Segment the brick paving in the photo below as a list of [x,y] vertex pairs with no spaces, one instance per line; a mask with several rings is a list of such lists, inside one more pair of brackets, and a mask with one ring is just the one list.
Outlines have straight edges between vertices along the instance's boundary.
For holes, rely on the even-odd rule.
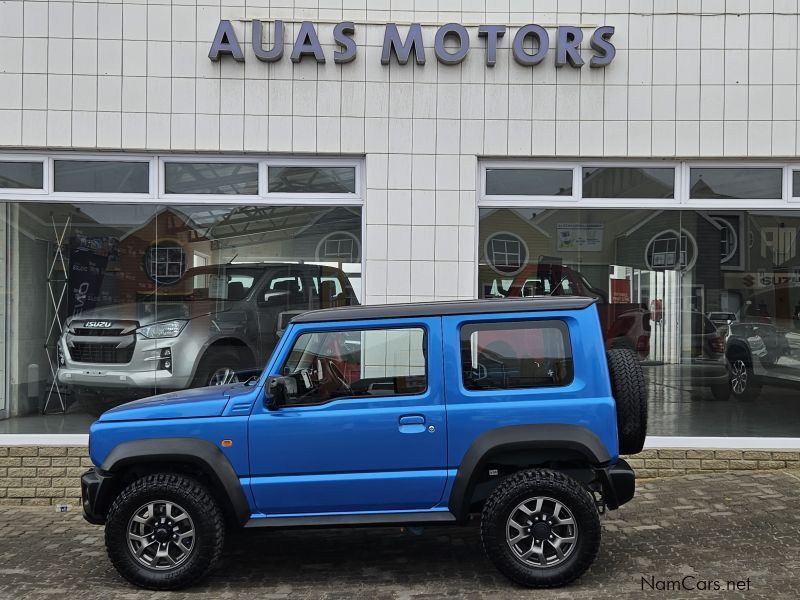
[[[191,590],[167,595],[135,589],[118,577],[107,560],[102,541],[102,528],[85,523],[76,509],[61,515],[51,507],[0,506],[0,599],[67,598],[95,600],[157,598],[183,599],[318,598],[330,599],[371,598],[421,599],[436,598],[562,598],[566,599],[679,598],[800,598],[800,471],[748,471],[679,476],[642,482],[634,501],[604,518],[603,544],[596,564],[579,582],[559,591],[532,592],[508,583],[483,557],[475,523],[461,527],[429,527],[417,536],[396,529],[299,530],[231,535],[222,561],[210,578]],[[642,577],[663,581],[693,577],[686,581],[718,580],[724,591],[642,591]],[[726,581],[750,579],[749,590],[725,591]]]

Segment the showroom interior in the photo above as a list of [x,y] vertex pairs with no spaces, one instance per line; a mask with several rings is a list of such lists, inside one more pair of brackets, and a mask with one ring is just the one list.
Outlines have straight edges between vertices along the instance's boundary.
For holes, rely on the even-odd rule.
[[[181,344],[181,316],[203,308],[211,328],[196,350],[227,328],[251,328],[244,379],[264,362],[293,314],[320,306],[580,294],[595,297],[607,347],[628,347],[643,365],[649,387],[651,448],[798,448],[800,405],[793,400],[800,383],[800,141],[797,104],[800,18],[794,1],[654,0],[441,0],[437,3],[350,0],[225,3],[210,1],[132,3],[11,0],[0,3],[0,361],[0,443],[11,445],[85,445],[99,383],[116,376],[112,404],[124,401],[124,388],[136,379],[135,395],[206,384],[219,368],[177,376],[182,355],[163,354]],[[319,47],[295,49],[300,31],[318,36]],[[283,48],[273,48],[278,19],[284,26]],[[208,355],[244,357],[242,345]],[[559,47],[559,33],[571,32],[572,52]],[[352,21],[352,46],[336,42]],[[384,52],[388,33],[397,31],[397,43]],[[727,383],[735,366],[736,391]]]
[[[658,436],[793,436],[797,406],[792,400],[800,380],[800,263],[796,254],[800,220],[791,208],[759,209],[766,204],[790,204],[799,192],[800,169],[777,163],[731,167],[722,162],[576,162],[484,160],[475,172],[482,190],[478,209],[476,298],[515,298],[548,295],[588,295],[596,299],[607,348],[623,347],[635,352],[645,370],[650,397],[650,432]],[[3,203],[3,348],[7,377],[0,407],[0,430],[9,433],[85,433],[94,416],[64,374],[69,365],[111,370],[128,358],[71,345],[69,364],[59,343],[89,318],[122,319],[132,305],[138,318],[163,321],[174,306],[213,301],[218,310],[229,310],[233,291],[213,292],[217,275],[229,284],[233,267],[280,266],[266,283],[245,279],[239,295],[256,294],[258,285],[283,293],[279,316],[337,304],[333,296],[352,289],[348,303],[363,302],[362,210],[363,162],[357,159],[293,160],[170,157],[36,156],[22,154],[0,161],[0,183],[8,193],[20,193],[20,201]],[[750,387],[738,394],[728,389],[729,354],[737,343],[745,351]],[[297,264],[332,268],[346,283],[330,289],[319,276],[286,291]],[[156,381],[163,360],[147,364],[153,371],[153,386],[146,393],[165,391]],[[274,342],[254,351],[258,368],[267,360]],[[116,404],[144,395],[138,390],[113,396]],[[242,308],[234,304],[232,319],[247,320]],[[202,384],[194,380],[180,385],[187,388]]]

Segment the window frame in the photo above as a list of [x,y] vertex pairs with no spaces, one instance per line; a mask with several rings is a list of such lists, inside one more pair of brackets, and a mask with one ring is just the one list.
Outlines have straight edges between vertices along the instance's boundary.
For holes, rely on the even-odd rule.
[[[684,160],[674,159],[644,158],[628,160],[620,159],[607,160],[594,158],[577,158],[572,161],[548,158],[512,159],[495,159],[481,160],[479,156],[476,176],[479,184],[477,208],[551,208],[556,209],[568,207],[583,208],[641,208],[678,209],[685,208],[714,211],[734,211],[750,207],[755,204],[763,210],[795,207],[800,201],[800,195],[792,196],[792,173],[800,170],[800,162],[753,159],[749,160],[737,159]],[[689,194],[690,182],[690,172],[691,168],[769,168],[782,169],[781,199],[747,199],[741,200],[719,199],[692,199]],[[675,189],[674,198],[668,199],[638,198],[595,198],[583,196],[582,171],[584,167],[591,168],[604,167],[675,168]],[[506,196],[486,194],[486,168],[563,169],[570,168],[574,170],[573,196]]]
[[[198,156],[175,156],[165,155],[158,158],[158,174],[159,180],[158,193],[160,198],[170,199],[170,201],[190,198],[200,203],[206,202],[223,203],[217,201],[220,199],[229,201],[233,199],[238,204],[259,199],[263,195],[262,180],[262,161],[240,157]],[[194,193],[190,194],[170,193],[166,192],[166,167],[167,163],[179,163],[186,164],[190,163],[203,164],[239,164],[256,165],[256,170],[257,194],[210,194]]]
[[[360,162],[354,163],[345,159],[320,159],[313,161],[306,161],[294,159],[277,159],[266,161],[263,171],[263,181],[262,196],[273,199],[287,199],[300,197],[316,199],[343,200],[351,199],[359,195],[359,188],[361,179]],[[354,169],[354,192],[340,193],[310,193],[270,192],[268,185],[269,181],[268,172],[270,167],[313,167],[325,168],[332,167],[336,168],[347,167]]]
[[423,346],[425,362],[424,366],[425,386],[421,391],[410,393],[374,396],[346,396],[328,399],[324,402],[280,405],[280,410],[300,408],[316,408],[326,406],[334,402],[347,401],[362,401],[366,400],[370,402],[379,401],[385,402],[397,398],[408,398],[427,395],[430,391],[430,359],[431,353],[430,342],[431,338],[429,327],[426,323],[413,321],[389,325],[383,324],[358,325],[354,327],[336,327],[342,323],[331,322],[329,327],[317,327],[313,326],[299,330],[293,336],[285,351],[282,360],[275,365],[276,376],[285,376],[284,370],[295,346],[302,336],[318,333],[329,333],[379,331],[419,329],[423,332]]
[[[48,181],[47,194],[57,199],[63,199],[88,201],[97,200],[107,202],[117,202],[126,203],[154,199],[156,196],[154,192],[156,180],[154,172],[154,157],[143,154],[106,154],[97,153],[84,155],[60,154],[48,156],[46,167],[48,171]],[[55,190],[54,163],[57,161],[76,162],[135,162],[148,164],[148,193],[115,193],[93,192],[63,192]]]
[[42,188],[8,188],[0,187],[0,197],[7,195],[38,195],[47,194],[49,189],[49,183],[50,171],[48,168],[48,160],[45,155],[27,154],[9,154],[5,155],[0,155],[0,161],[5,162],[38,163],[42,164]]
[[[520,317],[511,313],[510,315],[501,317],[495,315],[479,320],[471,319],[463,321],[458,325],[459,363],[459,391],[463,394],[473,394],[480,395],[488,393],[496,395],[501,394],[544,393],[556,391],[560,394],[566,388],[575,385],[577,380],[575,366],[576,362],[571,333],[568,319],[544,315],[532,318]],[[464,379],[464,365],[461,346],[463,342],[463,331],[465,327],[475,327],[489,325],[506,325],[510,326],[521,323],[557,323],[561,325],[557,329],[562,333],[565,344],[565,359],[569,359],[571,366],[569,380],[562,384],[542,385],[521,387],[503,388],[471,389],[466,387]]]

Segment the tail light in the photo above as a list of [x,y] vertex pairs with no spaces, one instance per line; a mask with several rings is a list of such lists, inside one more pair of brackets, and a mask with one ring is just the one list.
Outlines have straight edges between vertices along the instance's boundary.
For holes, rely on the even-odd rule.
[[711,336],[710,341],[711,348],[713,352],[719,354],[723,354],[725,350],[724,343],[723,339],[719,335],[715,334],[715,335]]

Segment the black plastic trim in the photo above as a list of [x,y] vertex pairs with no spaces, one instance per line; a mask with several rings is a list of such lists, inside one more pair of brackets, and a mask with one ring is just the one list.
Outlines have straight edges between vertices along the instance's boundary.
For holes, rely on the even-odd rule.
[[452,513],[441,511],[439,512],[421,512],[351,515],[325,515],[305,517],[271,517],[251,519],[245,524],[245,528],[287,528],[353,526],[397,525],[401,524],[408,525],[430,523],[438,523],[455,522],[456,518]]
[[571,296],[545,296],[536,298],[514,299],[490,299],[420,303],[348,306],[314,310],[299,314],[291,319],[291,323],[309,323],[394,318],[441,316],[467,314],[524,312],[556,310],[578,310],[586,308],[596,302],[594,298]]
[[632,499],[635,493],[635,474],[633,470],[625,460],[621,459],[614,465],[597,471],[603,490],[603,498],[607,508],[613,510],[626,503]]
[[[205,440],[189,438],[151,438],[121,443],[111,451],[99,469],[104,474],[113,474],[128,466],[139,464],[168,463],[188,463],[196,466],[211,478],[213,485],[218,487],[229,502],[235,518],[240,524],[244,524],[250,517],[251,511],[239,479],[228,459],[218,447]],[[105,498],[105,495],[97,495],[95,512],[102,515],[113,499]]]
[[606,447],[593,432],[582,426],[563,424],[535,424],[510,426],[491,430],[479,436],[466,452],[457,471],[450,496],[449,507],[458,520],[466,519],[469,513],[472,494],[485,466],[491,461],[492,456],[500,453],[512,451],[562,450],[575,451],[582,455],[590,467],[604,467],[610,462],[611,458]]

